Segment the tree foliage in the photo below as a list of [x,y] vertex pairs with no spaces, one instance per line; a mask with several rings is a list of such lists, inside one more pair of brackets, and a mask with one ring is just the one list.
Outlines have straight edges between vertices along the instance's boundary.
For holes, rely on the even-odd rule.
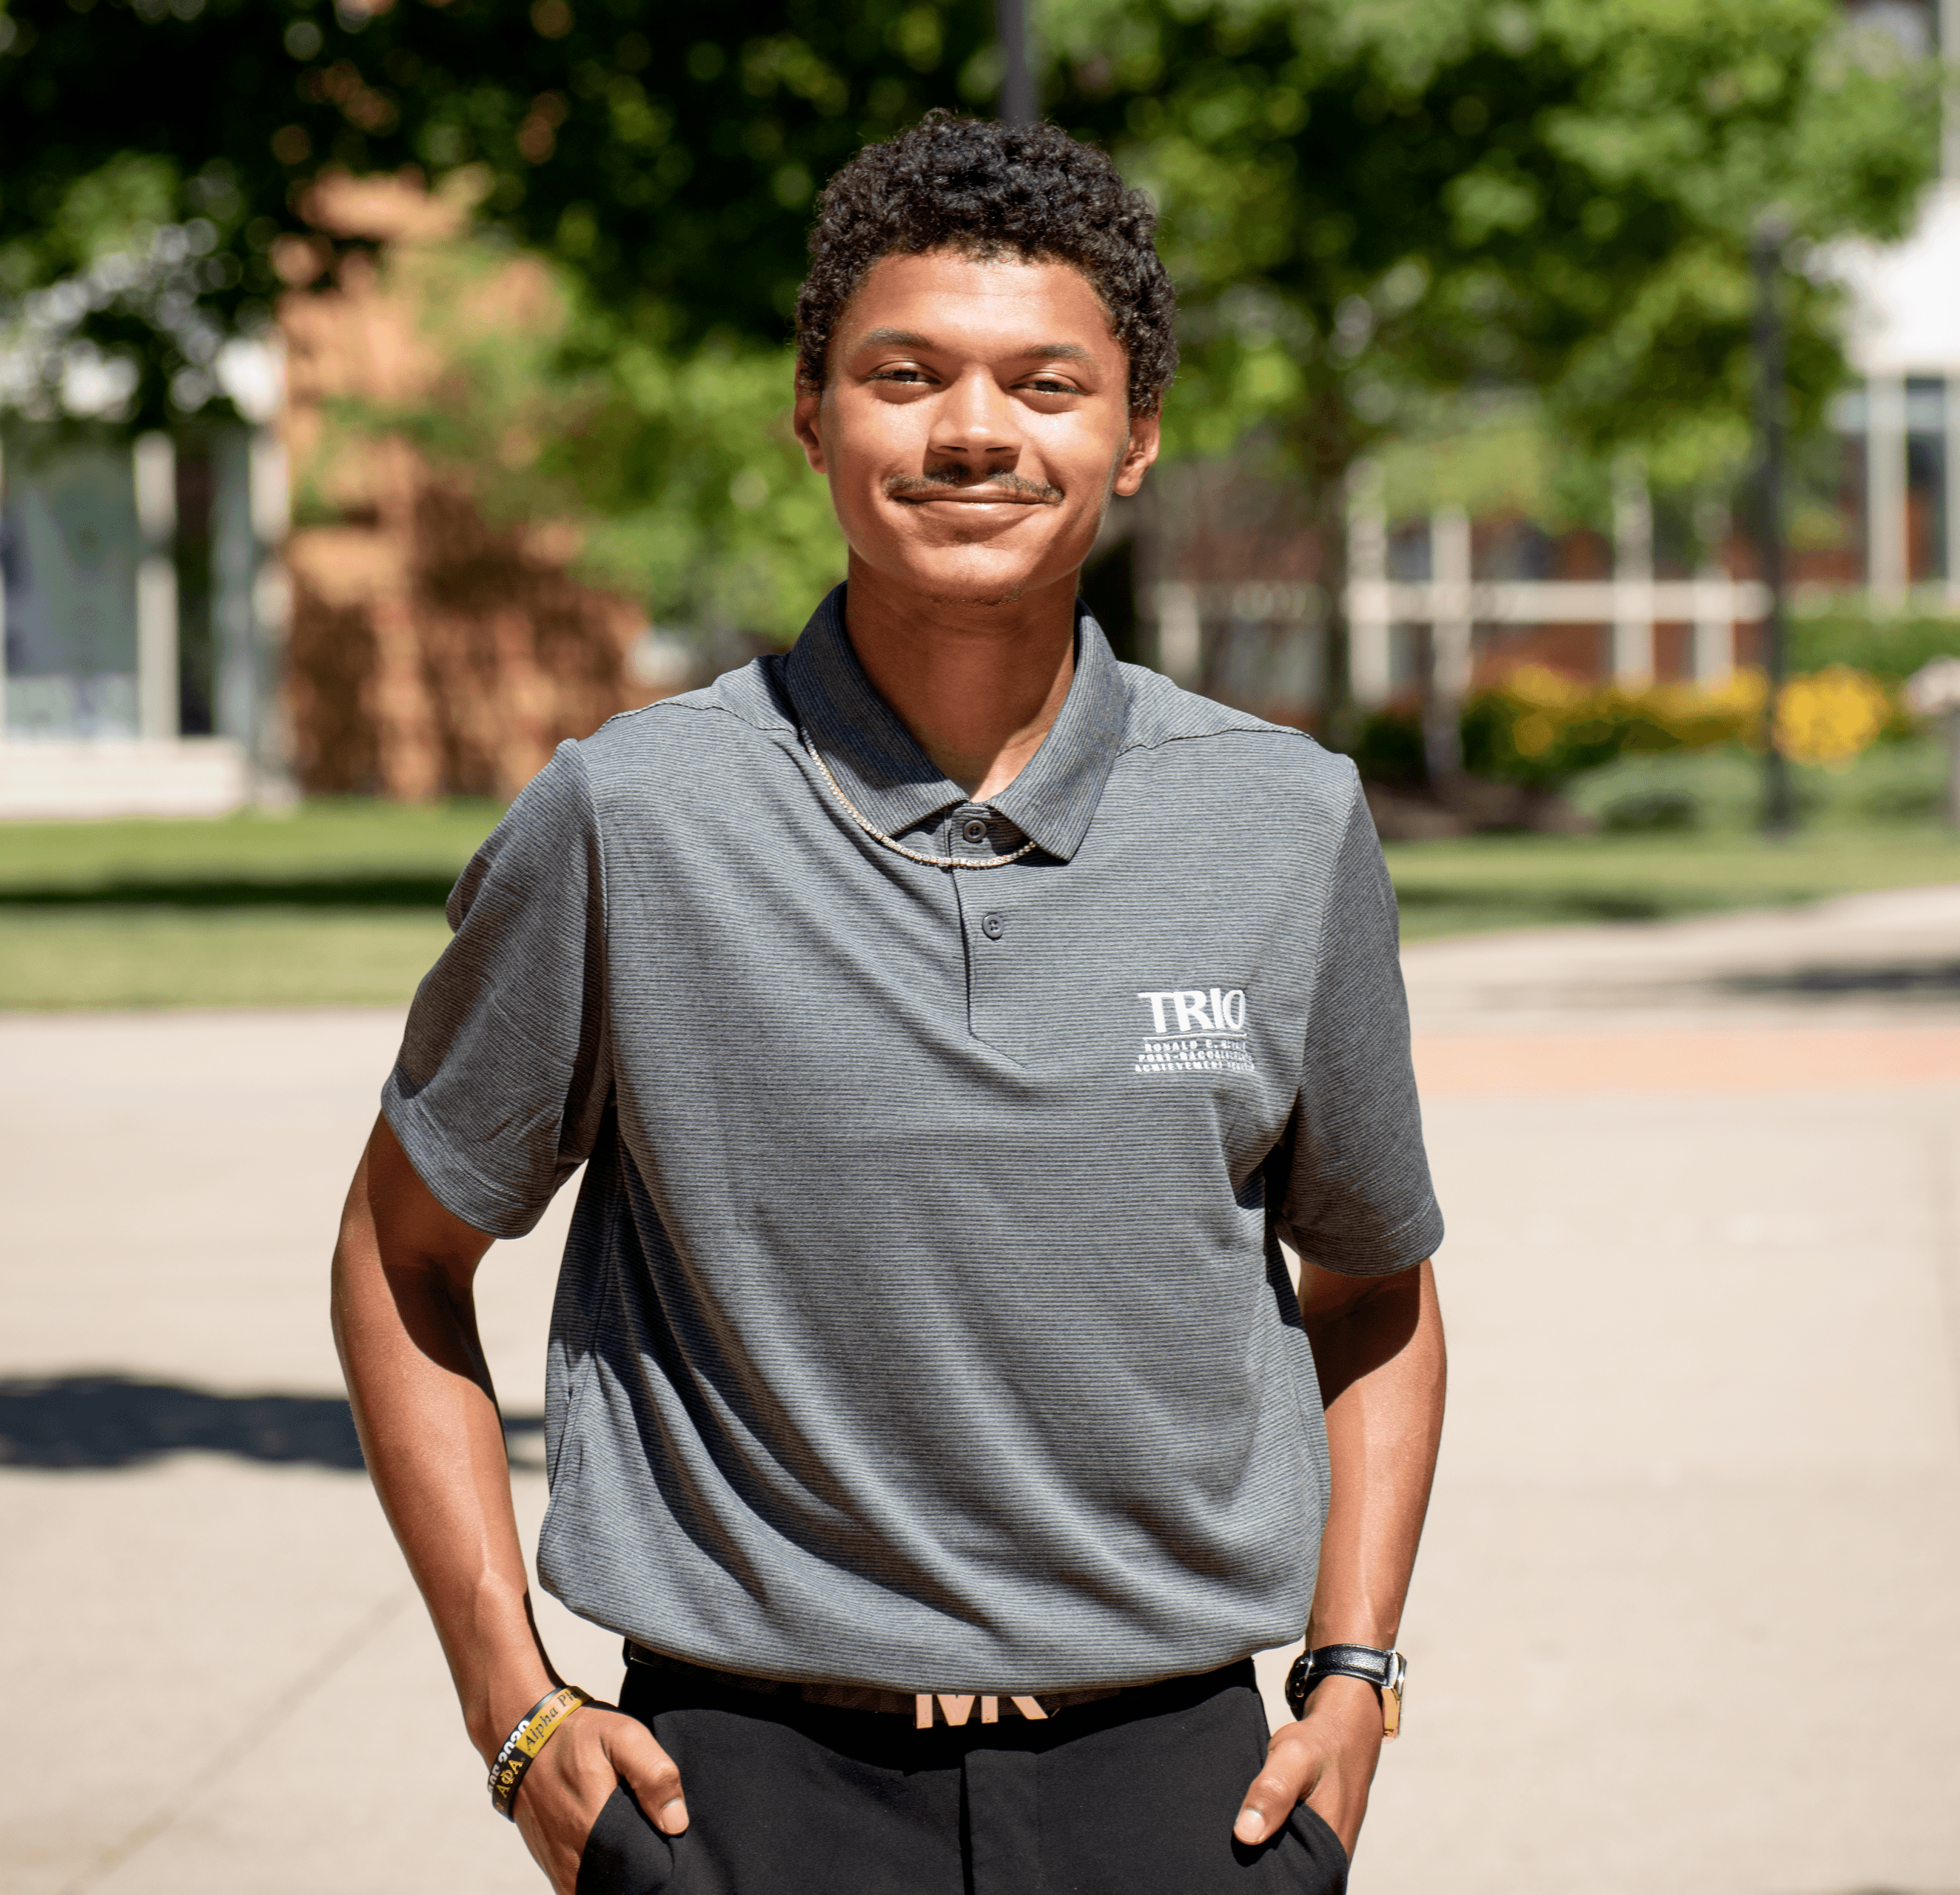
[[[781,629],[803,575],[832,556],[819,502],[773,423],[788,390],[782,352],[813,192],[848,153],[940,102],[987,109],[999,66],[986,0],[737,0],[711,11],[613,0],[0,0],[0,309],[57,365],[90,349],[130,367],[130,418],[148,422],[206,400],[223,338],[266,317],[281,282],[329,266],[337,237],[308,223],[309,189],[327,171],[409,171],[474,199],[480,235],[548,253],[566,284],[566,321],[514,382],[493,365],[462,377],[478,423],[425,416],[428,441],[485,468],[521,408],[553,442],[533,463],[482,476],[511,506],[562,506],[585,519],[592,556],[646,588],[655,610],[728,613]],[[1748,440],[1750,234],[1768,206],[1788,212],[1796,264],[1847,232],[1888,237],[1906,224],[1935,152],[1931,78],[1827,0],[1045,0],[1035,10],[1050,115],[1106,144],[1162,204],[1187,365],[1166,411],[1174,451],[1221,452],[1263,425],[1304,485],[1335,562],[1342,476],[1355,457],[1392,435],[1452,439],[1467,431],[1437,392],[1531,389],[1537,405],[1479,479],[1545,480],[1542,444],[1641,447],[1661,483],[1686,486],[1732,474]],[[1800,422],[1841,375],[1837,292],[1799,266],[1790,278],[1790,372]]]
[[619,0],[0,0],[0,301],[66,285],[43,320],[141,368],[140,411],[160,416],[173,377],[188,397],[224,335],[268,314],[278,239],[306,231],[307,186],[325,171],[415,171],[434,184],[463,173],[488,225],[572,266],[594,299],[645,336],[682,348],[718,330],[776,343],[786,336],[813,190],[863,141],[888,135],[933,104],[986,100],[994,81],[990,13],[966,0],[735,0],[708,9]]
[[[1052,108],[1064,123],[1105,139],[1164,206],[1167,253],[1185,304],[1187,374],[1169,418],[1191,446],[1223,448],[1256,418],[1278,422],[1307,473],[1331,475],[1409,412],[1412,396],[1436,387],[1529,387],[1547,391],[1556,425],[1591,442],[1643,444],[1656,471],[1688,479],[1737,457],[1748,409],[1749,238],[1771,205],[1786,210],[1800,244],[1815,247],[1850,232],[1888,237],[1906,225],[1936,154],[1932,80],[1882,34],[1860,33],[1829,0],[1050,0],[1044,29],[1058,57]],[[1792,387],[1811,414],[1840,375],[1835,293],[1799,272],[1790,292]]]
[[434,385],[394,403],[341,400],[329,405],[323,439],[299,467],[301,520],[336,518],[338,481],[389,437],[410,441],[434,467],[463,473],[483,510],[496,521],[557,523],[571,529],[568,549],[584,575],[638,597],[660,623],[792,637],[843,568],[842,549],[823,483],[811,476],[788,425],[794,359],[789,349],[714,334],[682,353],[623,328],[593,307],[589,289],[562,264],[552,271],[549,297],[533,300],[515,322],[494,288],[513,261],[508,250],[464,234],[389,244],[379,257],[380,283],[390,301],[410,314],[430,359],[442,365]]

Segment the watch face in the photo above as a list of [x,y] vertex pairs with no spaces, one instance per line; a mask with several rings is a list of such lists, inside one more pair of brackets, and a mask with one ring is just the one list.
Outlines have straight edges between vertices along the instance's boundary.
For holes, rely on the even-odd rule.
[[1303,1651],[1290,1667],[1284,1686],[1284,1695],[1289,1709],[1296,1721],[1303,1715],[1311,1667],[1308,1655]]

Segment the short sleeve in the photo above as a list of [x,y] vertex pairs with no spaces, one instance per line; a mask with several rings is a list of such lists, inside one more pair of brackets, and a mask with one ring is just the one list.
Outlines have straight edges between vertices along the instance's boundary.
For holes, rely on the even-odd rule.
[[1312,979],[1301,1088],[1282,1158],[1280,1231],[1306,1259],[1328,1270],[1355,1276],[1386,1275],[1409,1267],[1434,1253],[1443,1228],[1431,1185],[1412,1065],[1408,1010],[1399,960],[1396,900],[1357,779],[1328,886]]
[[593,1149],[612,1091],[606,1008],[604,886],[600,834],[585,769],[576,745],[567,743],[519,796],[457,881],[447,909],[454,938],[417,989],[397,1062],[383,1091],[383,1112],[411,1163],[439,1202],[471,1227],[497,1237],[518,1237],[534,1227],[557,1189]]

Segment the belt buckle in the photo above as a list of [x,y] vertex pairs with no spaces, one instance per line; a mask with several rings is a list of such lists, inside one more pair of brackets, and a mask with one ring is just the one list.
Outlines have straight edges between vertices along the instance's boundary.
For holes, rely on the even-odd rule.
[[[936,1709],[943,1714],[947,1726],[958,1728],[967,1725],[977,1702],[982,1725],[998,1723],[1002,1694],[921,1693],[915,1693],[915,1728],[923,1731],[934,1727]],[[1046,1721],[1051,1715],[1035,1696],[1023,1694],[1007,1694],[1007,1700],[1025,1720]]]

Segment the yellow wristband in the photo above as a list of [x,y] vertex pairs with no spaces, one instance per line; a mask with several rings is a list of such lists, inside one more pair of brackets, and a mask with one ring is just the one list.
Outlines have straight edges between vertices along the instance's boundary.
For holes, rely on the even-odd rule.
[[514,1820],[513,1806],[515,1793],[527,1770],[552,1734],[571,1712],[593,1702],[590,1696],[576,1686],[563,1686],[547,1694],[525,1715],[504,1741],[490,1769],[488,1785],[494,1807],[505,1817]]

